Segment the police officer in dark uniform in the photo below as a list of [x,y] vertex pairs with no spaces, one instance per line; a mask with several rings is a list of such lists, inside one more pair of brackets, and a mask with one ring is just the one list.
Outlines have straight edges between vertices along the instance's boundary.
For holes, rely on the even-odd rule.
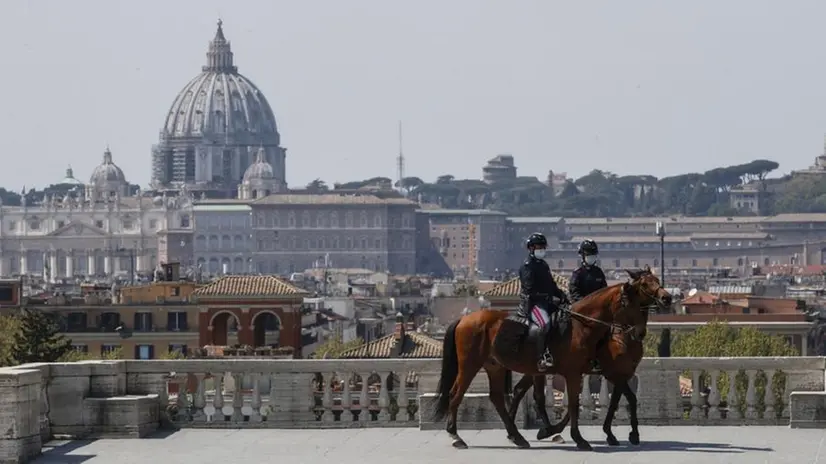
[[[551,271],[545,259],[547,248],[547,240],[545,236],[539,233],[534,233],[526,240],[526,246],[529,252],[529,256],[519,269],[520,282],[520,304],[518,310],[519,314],[536,324],[535,319],[531,313],[534,306],[544,309],[549,314],[558,309],[551,300],[551,297],[559,298],[561,302],[568,303],[568,297],[558,286],[552,276]],[[553,366],[553,360],[551,354],[547,348],[546,340],[551,324],[546,324],[542,330],[541,336],[537,337],[537,345],[538,351],[541,355],[537,365],[539,370],[543,371]]]
[[[576,302],[601,289],[607,287],[607,281],[603,271],[597,264],[598,254],[598,245],[592,240],[586,239],[579,245],[577,253],[581,256],[581,262],[578,268],[574,270],[569,281],[568,291],[572,301]],[[600,371],[600,365],[594,360],[592,367],[593,371]]]

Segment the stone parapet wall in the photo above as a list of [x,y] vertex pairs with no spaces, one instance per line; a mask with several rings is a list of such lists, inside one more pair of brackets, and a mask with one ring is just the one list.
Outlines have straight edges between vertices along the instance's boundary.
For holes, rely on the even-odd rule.
[[[0,462],[23,462],[40,452],[41,444],[53,437],[85,438],[98,437],[143,437],[160,426],[202,428],[304,428],[415,427],[432,430],[444,426],[430,419],[441,367],[441,359],[330,360],[190,359],[186,360],[157,360],[87,361],[75,363],[34,364],[0,369],[0,427],[9,432],[0,437]],[[826,427],[826,417],[822,414],[826,384],[826,357],[792,357],[786,358],[644,358],[632,383],[639,400],[638,414],[641,424],[692,425],[791,424],[796,427]],[[487,396],[488,386],[484,372],[475,379],[459,414],[460,428],[482,429],[502,426]],[[601,423],[611,387],[605,379],[587,375],[580,401],[582,423]],[[547,405],[553,419],[563,416],[567,402],[567,392],[547,391]],[[527,395],[517,416],[519,427],[532,427],[535,422],[533,395]],[[621,406],[616,422],[627,422],[627,414]]]

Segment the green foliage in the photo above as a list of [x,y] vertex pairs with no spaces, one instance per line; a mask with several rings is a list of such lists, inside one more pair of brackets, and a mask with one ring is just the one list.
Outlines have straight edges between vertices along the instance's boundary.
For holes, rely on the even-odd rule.
[[160,359],[171,360],[175,360],[186,359],[186,356],[179,350],[170,350],[160,356]]
[[20,320],[18,317],[8,316],[0,316],[0,344],[0,367],[13,365],[16,364],[13,355],[13,351],[15,336],[20,330]]
[[363,339],[357,338],[348,342],[344,343],[340,336],[334,336],[329,339],[317,347],[314,353],[314,357],[318,359],[332,359],[339,358],[341,354],[349,350],[360,346],[364,344]]
[[[678,357],[759,357],[798,356],[797,350],[786,342],[782,337],[768,334],[753,328],[734,328],[723,322],[713,321],[690,333],[676,335],[672,340],[672,355]],[[764,401],[767,382],[771,379],[775,398],[775,411],[782,412],[783,393],[786,375],[780,370],[769,380],[765,372],[759,371],[755,380],[755,388],[758,401],[758,410],[765,409]],[[736,375],[736,404],[741,413],[744,408],[749,378],[743,370]],[[722,373],[717,380],[717,386],[723,402],[729,402],[730,373]],[[709,385],[712,377],[704,371],[701,376],[702,385]]]
[[55,362],[72,350],[71,341],[60,333],[60,328],[54,316],[40,311],[30,310],[25,310],[19,318],[20,328],[14,333],[11,356],[15,364],[20,364],[36,362]]
[[122,347],[118,346],[119,347],[106,351],[101,355],[100,359],[105,360],[120,360],[125,359]]
[[86,361],[95,359],[91,354],[75,350],[70,350],[59,358],[57,362],[73,362]]
[[[513,215],[522,216],[612,217],[673,214],[727,216],[744,213],[731,208],[730,193],[733,188],[746,184],[752,184],[765,191],[767,187],[766,175],[778,168],[778,163],[768,160],[756,160],[745,164],[716,168],[703,173],[688,173],[660,179],[649,175],[630,175],[620,176],[606,171],[594,170],[574,181],[567,181],[557,196],[550,184],[535,177],[519,177],[490,184],[474,179],[457,179],[451,174],[443,174],[431,183],[416,177],[408,177],[394,184],[404,187],[412,199],[417,199],[446,208],[486,208],[499,210]],[[761,215],[769,211],[794,212],[803,209],[826,209],[826,194],[821,201],[808,204],[791,197],[777,209],[768,201],[761,201]],[[375,178],[335,185],[335,189],[356,189],[368,187],[391,187],[390,179]]]

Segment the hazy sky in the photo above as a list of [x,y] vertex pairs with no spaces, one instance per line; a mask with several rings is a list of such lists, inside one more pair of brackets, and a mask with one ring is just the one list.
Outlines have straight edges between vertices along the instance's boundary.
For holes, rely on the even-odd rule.
[[240,71],[260,87],[273,107],[287,154],[287,181],[296,188],[319,176],[330,183],[382,175],[395,178],[398,120],[403,120],[407,173],[431,180],[443,173],[479,179],[484,162],[501,152],[515,155],[520,174],[544,178],[550,168],[577,177],[596,167],[622,174],[649,173],[660,176],[765,158],[780,162],[782,172],[805,167],[822,151],[826,120],[826,2],[821,0],[769,1],[752,0],[654,1],[451,0],[447,1],[337,0],[268,1],[166,0],[120,1],[110,0],[0,1],[0,69],[5,90],[0,103],[0,133],[5,166],[0,172],[0,185],[15,189],[59,181],[68,163],[85,182],[107,143],[130,181],[147,184],[150,174],[150,150],[175,95],[200,69],[220,15]]

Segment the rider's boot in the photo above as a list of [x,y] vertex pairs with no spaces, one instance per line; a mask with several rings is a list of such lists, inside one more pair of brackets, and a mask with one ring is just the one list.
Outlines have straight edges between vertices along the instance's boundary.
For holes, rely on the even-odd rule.
[[546,328],[543,328],[537,338],[537,351],[540,355],[537,365],[537,368],[541,373],[553,367],[553,358],[547,346],[547,342],[548,332]]

